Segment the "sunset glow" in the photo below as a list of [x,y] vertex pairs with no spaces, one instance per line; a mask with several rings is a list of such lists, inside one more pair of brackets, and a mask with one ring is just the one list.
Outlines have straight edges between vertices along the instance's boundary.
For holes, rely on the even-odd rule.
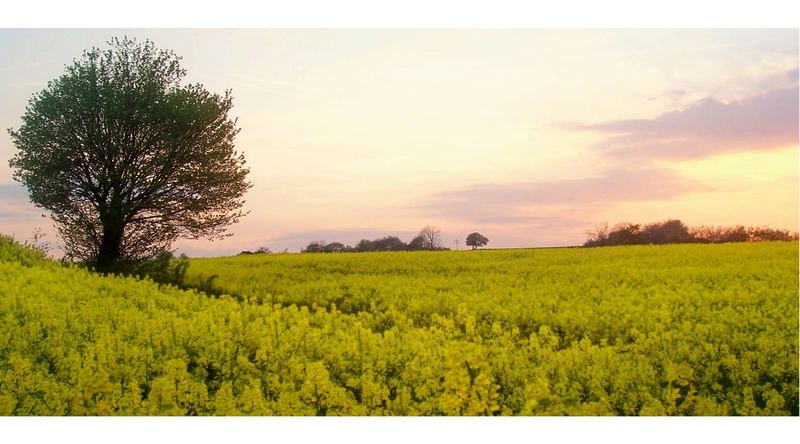
[[[586,240],[586,230],[602,222],[651,222],[675,217],[690,225],[749,225],[798,230],[798,30],[438,30],[0,30],[0,126],[17,128],[29,97],[63,72],[63,67],[85,50],[122,34],[150,41],[183,57],[188,82],[203,83],[211,92],[232,89],[240,133],[236,142],[250,165],[253,187],[246,197],[249,214],[231,229],[232,236],[220,242],[178,240],[178,252],[215,257],[265,245],[274,251],[296,251],[314,239],[354,244],[360,239],[394,234],[407,241],[426,224],[439,227],[446,247],[476,230],[490,238],[490,247],[574,246]],[[50,222],[28,200],[25,189],[13,180],[7,161],[16,151],[6,133],[0,139],[0,231],[25,240],[37,226],[53,234]]]

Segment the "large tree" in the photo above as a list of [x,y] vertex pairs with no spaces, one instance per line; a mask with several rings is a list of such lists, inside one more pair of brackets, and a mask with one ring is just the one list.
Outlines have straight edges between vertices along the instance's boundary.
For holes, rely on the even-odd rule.
[[234,139],[240,129],[228,115],[232,107],[232,93],[213,94],[199,84],[181,85],[185,72],[174,52],[157,49],[153,43],[122,38],[111,40],[105,50],[93,48],[65,67],[67,71],[30,99],[19,130],[8,130],[19,152],[10,161],[16,179],[27,187],[32,202],[50,212],[64,244],[66,255],[95,263],[99,271],[114,271],[120,264],[151,258],[168,249],[177,238],[219,238],[227,235],[226,227],[242,217],[243,196],[249,187],[244,157],[234,149]]

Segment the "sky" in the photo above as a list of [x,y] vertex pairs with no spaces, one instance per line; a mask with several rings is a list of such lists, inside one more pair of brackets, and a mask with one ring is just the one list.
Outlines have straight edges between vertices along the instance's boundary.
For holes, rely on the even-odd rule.
[[[177,240],[176,250],[194,256],[226,255],[265,246],[275,251],[297,251],[314,239],[355,244],[359,239],[395,235],[408,242],[426,224],[440,228],[444,245],[453,248],[474,230],[490,238],[489,248],[580,245],[595,225],[680,219],[689,225],[746,225],[798,230],[798,30],[291,30],[82,30],[0,29],[0,128],[18,128],[28,99],[86,49],[123,35],[149,40],[182,56],[188,83],[200,83],[215,93],[231,88],[240,131],[236,144],[247,160],[253,186],[245,198],[248,215],[229,228],[232,236],[220,241]],[[16,151],[6,132],[0,133],[0,232],[25,240],[39,227],[55,247],[58,241],[46,213],[29,202],[26,190],[14,180],[7,161]]]

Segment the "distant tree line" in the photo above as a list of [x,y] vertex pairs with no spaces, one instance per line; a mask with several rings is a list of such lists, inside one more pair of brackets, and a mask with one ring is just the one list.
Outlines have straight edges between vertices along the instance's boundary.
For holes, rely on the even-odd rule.
[[629,223],[620,223],[611,228],[606,224],[598,226],[588,233],[590,237],[582,246],[589,247],[647,244],[698,243],[756,242],[761,241],[786,241],[798,239],[798,233],[793,233],[788,230],[774,229],[766,227],[746,227],[742,226],[724,227],[705,226],[687,227],[681,220],[667,220],[644,225]]
[[260,247],[254,251],[246,250],[242,251],[237,255],[242,255],[263,254],[272,254],[271,250],[267,247]]
[[332,253],[355,252],[398,251],[434,251],[449,250],[441,244],[441,234],[439,230],[432,226],[425,226],[410,242],[406,243],[396,236],[387,236],[372,240],[362,239],[354,246],[346,245],[340,242],[312,241],[301,251],[305,253]]

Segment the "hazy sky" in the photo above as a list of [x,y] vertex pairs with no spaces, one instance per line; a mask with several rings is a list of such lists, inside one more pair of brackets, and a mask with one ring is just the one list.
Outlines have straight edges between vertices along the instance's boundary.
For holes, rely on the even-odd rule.
[[[573,245],[584,242],[587,229],[601,222],[648,222],[678,217],[690,225],[761,225],[798,230],[798,30],[586,30],[0,30],[0,128],[17,128],[28,99],[85,49],[126,33],[182,55],[188,81],[201,83],[214,92],[231,88],[241,131],[236,143],[249,162],[253,187],[246,197],[249,215],[231,229],[233,236],[221,242],[178,240],[179,251],[200,255],[228,254],[261,246],[296,251],[312,240],[352,242],[392,234],[408,240],[425,224],[440,227],[446,246],[476,230],[488,236],[492,247]],[[53,232],[41,211],[28,202],[25,190],[12,180],[7,162],[15,150],[6,132],[0,138],[0,231],[24,239],[37,227]]]

